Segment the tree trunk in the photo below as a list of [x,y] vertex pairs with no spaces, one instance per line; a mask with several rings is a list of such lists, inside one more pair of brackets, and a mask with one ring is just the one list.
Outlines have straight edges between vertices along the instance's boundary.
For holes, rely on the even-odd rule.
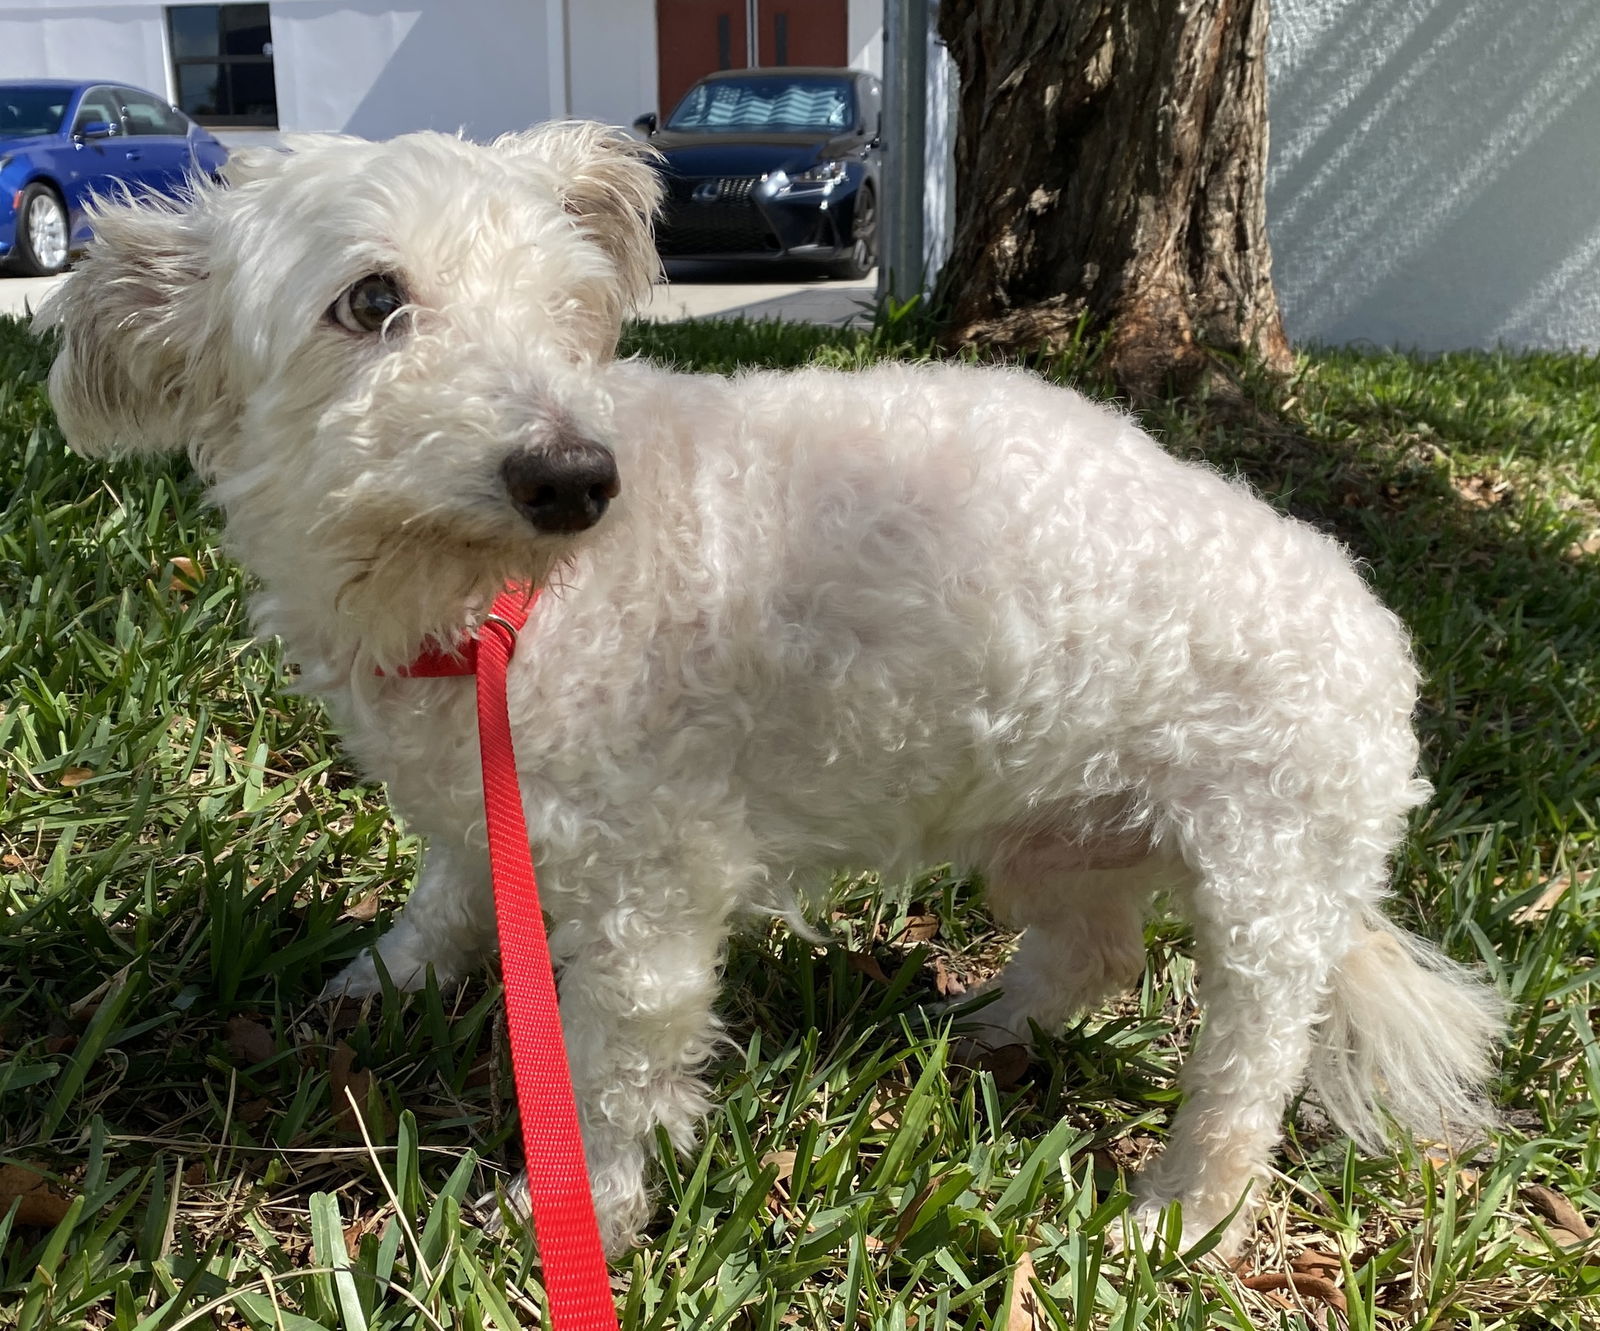
[[942,0],[938,28],[960,72],[955,237],[936,295],[950,345],[977,344],[1010,353],[1061,346],[1083,332],[1107,334],[1108,369],[1136,396],[1191,378],[1212,350],[1253,354],[1276,369],[1290,360],[1272,284],[1265,218],[1267,0]]

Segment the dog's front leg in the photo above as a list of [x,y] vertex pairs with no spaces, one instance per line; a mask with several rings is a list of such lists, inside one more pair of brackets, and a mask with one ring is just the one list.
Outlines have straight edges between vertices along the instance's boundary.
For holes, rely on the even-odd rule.
[[323,1001],[342,996],[365,997],[381,990],[375,955],[397,988],[409,992],[421,987],[431,965],[441,986],[461,979],[496,943],[493,899],[485,854],[441,842],[428,845],[415,887],[390,930],[329,982],[320,996]]
[[[688,913],[668,920],[646,918],[636,909],[618,909],[585,924],[580,942],[571,927],[557,931],[551,942],[561,962],[560,1006],[601,1237],[608,1255],[616,1257],[635,1243],[651,1212],[647,1175],[658,1125],[679,1150],[691,1148],[709,1105],[700,1073],[713,1054],[721,1027],[713,1012],[725,934],[724,916]],[[510,1202],[521,1215],[528,1213],[525,1175],[514,1186]]]

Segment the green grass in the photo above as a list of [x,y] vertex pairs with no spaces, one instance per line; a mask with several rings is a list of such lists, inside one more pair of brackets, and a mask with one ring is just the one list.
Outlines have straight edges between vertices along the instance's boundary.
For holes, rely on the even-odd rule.
[[[1575,356],[1411,356],[1316,351],[1286,387],[1222,378],[1208,397],[1150,405],[1145,418],[1174,451],[1247,475],[1272,502],[1341,534],[1412,629],[1428,681],[1421,725],[1437,798],[1419,817],[1397,869],[1397,911],[1460,958],[1486,964],[1516,1006],[1500,1087],[1508,1128],[1469,1160],[1447,1163],[1411,1147],[1364,1159],[1301,1116],[1284,1149],[1250,1263],[1237,1272],[1159,1252],[1114,1254],[1127,1171],[1161,1140],[1194,1007],[1181,929],[1153,925],[1150,969],[1138,993],[1064,1032],[1026,1069],[958,1072],[930,1006],[937,976],[981,971],[1000,943],[974,886],[934,868],[917,884],[840,883],[830,949],[772,930],[734,947],[723,1008],[739,1050],[714,1069],[719,1106],[694,1157],[666,1161],[652,1241],[616,1273],[628,1328],[906,1328],[1593,1327],[1600,1323],[1600,1246],[1565,1239],[1524,1188],[1541,1184],[1600,1219],[1599,880],[1593,877],[1600,746],[1600,363]],[[527,1240],[486,1238],[461,1212],[519,1153],[494,984],[325,1010],[311,996],[402,900],[417,849],[333,747],[318,708],[292,695],[271,646],[248,643],[242,575],[216,552],[216,529],[183,465],[87,465],[64,452],[42,391],[49,349],[0,319],[0,469],[9,503],[0,530],[0,1167],[0,1328],[503,1328],[537,1321],[540,1292]],[[911,316],[862,332],[750,324],[636,328],[633,349],[695,369],[926,354]],[[1342,1315],[1305,1281],[1299,1296],[1257,1288],[1310,1253],[1343,1293]],[[1095,387],[1090,354],[1040,367]],[[1028,1262],[1038,1279],[1030,1312],[1007,1313]],[[1570,887],[1544,909],[1528,909],[1557,881]]]

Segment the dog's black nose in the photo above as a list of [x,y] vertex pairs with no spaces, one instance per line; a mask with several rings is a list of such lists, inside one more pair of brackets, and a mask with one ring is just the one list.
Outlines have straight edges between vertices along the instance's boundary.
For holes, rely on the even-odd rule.
[[621,491],[615,460],[609,449],[587,440],[568,440],[548,449],[520,450],[507,456],[501,467],[502,482],[513,503],[541,533],[575,533],[586,529],[598,522],[609,504]]

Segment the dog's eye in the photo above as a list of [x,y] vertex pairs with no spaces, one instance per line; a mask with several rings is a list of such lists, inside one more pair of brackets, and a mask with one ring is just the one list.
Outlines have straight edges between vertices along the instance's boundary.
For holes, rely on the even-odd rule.
[[330,317],[341,326],[353,332],[361,333],[380,332],[391,317],[405,306],[407,299],[396,278],[386,274],[372,274],[362,278],[341,294],[329,311]]

